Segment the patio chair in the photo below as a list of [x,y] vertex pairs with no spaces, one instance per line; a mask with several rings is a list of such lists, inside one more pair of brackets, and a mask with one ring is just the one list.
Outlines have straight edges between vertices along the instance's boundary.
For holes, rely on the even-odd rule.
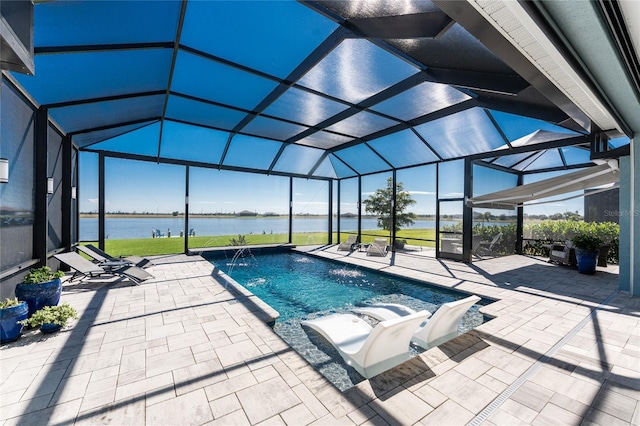
[[375,238],[373,243],[368,246],[367,251],[367,256],[379,256],[383,257],[387,255],[388,249],[388,243],[386,238]]
[[152,235],[154,238],[158,238],[163,237],[166,235],[159,230],[161,229],[153,229],[152,231]]
[[131,264],[141,268],[145,268],[154,265],[150,259],[144,257],[136,256],[119,257],[115,257],[100,249],[91,244],[85,245],[77,245],[76,249],[93,258],[99,263],[123,261],[127,261]]
[[575,249],[573,246],[571,241],[567,240],[564,244],[560,243],[557,243],[550,245],[550,249],[549,262],[555,262],[561,264],[572,266],[577,266],[577,259],[575,253]]
[[[424,326],[415,330],[415,332],[411,340],[417,345],[427,349],[437,346],[457,336],[459,324],[462,318],[469,308],[481,299],[480,297],[473,295],[466,298],[452,302],[445,303],[439,307],[437,311],[429,318]],[[381,303],[365,307],[354,309],[354,312],[366,315],[381,321],[387,321],[408,316],[414,314],[414,310],[403,305],[389,303],[385,304]]]
[[74,273],[70,280],[71,281],[105,275],[117,276],[127,278],[137,284],[148,279],[153,278],[153,276],[144,270],[136,266],[124,265],[116,266],[112,269],[108,269],[100,265],[92,263],[75,252],[69,252],[53,255],[56,259],[73,269]]
[[358,243],[358,236],[356,235],[351,235],[349,236],[348,236],[347,240],[339,244],[338,248],[336,249],[339,251],[354,251]]
[[352,367],[365,378],[371,378],[400,364],[411,358],[409,351],[411,338],[415,330],[430,314],[426,311],[421,311],[404,317],[381,322],[374,327],[355,315],[347,314],[335,314],[312,320],[301,321],[301,324],[315,330],[336,348],[346,363]]
[[482,255],[490,255],[494,254],[494,248],[496,244],[500,241],[502,237],[502,233],[497,233],[491,241],[479,241],[476,246],[474,243],[475,250],[472,249],[472,253],[478,257],[482,257]]
[[188,234],[189,237],[195,237],[196,235],[195,230],[194,228],[190,228]]

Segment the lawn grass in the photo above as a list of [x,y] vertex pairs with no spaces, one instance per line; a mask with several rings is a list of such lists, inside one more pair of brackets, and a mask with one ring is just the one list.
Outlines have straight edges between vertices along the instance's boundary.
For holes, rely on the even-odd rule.
[[[105,240],[105,251],[114,256],[128,256],[133,255],[148,256],[180,253],[184,253],[184,238],[178,237],[170,238],[153,238]],[[402,230],[397,239],[404,240],[410,245],[426,247],[435,247],[435,242],[416,240],[415,238],[435,240],[435,229],[411,229],[409,230]],[[232,245],[230,240],[239,236],[203,236],[189,237],[189,248],[223,247]],[[288,234],[247,234],[243,236],[248,245],[279,244],[288,243]],[[327,243],[327,234],[322,232],[315,233],[295,233],[292,237],[294,245],[314,245]],[[388,238],[388,231],[378,230],[365,230],[362,239],[363,243],[371,242],[376,236]],[[337,234],[334,233],[334,243],[337,243]],[[342,239],[347,239],[343,232]],[[96,242],[86,242],[96,244]]]

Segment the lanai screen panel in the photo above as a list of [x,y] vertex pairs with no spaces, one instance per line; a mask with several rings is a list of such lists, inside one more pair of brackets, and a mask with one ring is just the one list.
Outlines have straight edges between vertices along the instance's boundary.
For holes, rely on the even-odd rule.
[[471,99],[471,97],[458,89],[442,84],[428,82],[424,82],[394,97],[375,105],[371,109],[404,121],[409,121],[416,118],[459,103]]
[[334,154],[329,156],[332,166],[336,172],[338,178],[345,178],[357,176],[358,174],[354,169],[349,166],[342,160]]
[[476,108],[457,113],[416,127],[416,130],[443,159],[455,158],[482,152],[490,151],[504,144],[504,140],[483,109]]
[[373,140],[369,144],[376,152],[392,164],[396,168],[419,164],[423,164],[437,161],[438,157],[429,149],[426,143],[422,140],[411,130],[405,130],[400,132],[396,133]]
[[57,1],[48,3],[45,7],[36,6],[37,21],[34,30],[34,41],[36,46],[112,45],[117,44],[171,42],[175,37],[180,9],[180,2],[170,1]]
[[63,169],[62,138],[56,130],[49,126],[48,131],[48,139],[47,143],[49,152],[47,158],[47,176],[53,179],[53,192],[47,196],[47,225],[48,229],[47,236],[48,239],[47,246],[48,251],[52,251],[62,247],[62,227],[62,209],[63,201],[62,197],[63,187],[62,183],[63,175]]
[[226,108],[218,105],[190,99],[179,96],[170,96],[168,102],[166,113],[167,118],[203,126],[227,130],[233,129],[244,117],[245,113],[236,109]]
[[341,150],[335,153],[336,157],[348,164],[359,174],[364,174],[371,173],[378,170],[391,169],[390,165],[385,160],[364,144],[360,144],[352,147]]
[[153,121],[145,122],[113,127],[91,131],[74,135],[73,142],[82,148],[90,146],[109,139],[138,129],[144,127],[153,123]]
[[568,165],[589,164],[591,161],[590,157],[591,155],[590,150],[585,148],[571,147],[561,147],[560,151],[565,162]]
[[344,134],[359,138],[393,126],[399,124],[397,121],[386,118],[383,116],[363,111],[349,117],[331,126],[327,127],[327,130],[342,134]]
[[308,129],[307,127],[279,120],[271,119],[266,117],[258,116],[252,120],[249,124],[244,127],[243,132],[257,136],[280,140],[286,140]]
[[349,105],[315,94],[312,92],[294,87],[287,90],[287,91],[268,107],[264,111],[264,115],[270,115],[277,118],[286,119],[310,126],[314,126],[331,117],[347,109]]
[[199,126],[194,126],[165,120],[162,138],[160,157],[167,158],[213,164],[219,164],[225,148],[228,137],[228,133]]
[[189,1],[187,7],[181,39],[182,44],[206,53],[279,78],[285,78],[323,41],[337,28],[336,24],[299,3],[290,1],[276,2],[253,2],[249,3],[232,1],[225,2]]
[[223,160],[223,164],[231,166],[243,167],[255,169],[268,169],[275,158],[281,147],[282,143],[276,141],[241,135],[235,135],[228,145],[228,150]]
[[322,150],[307,147],[293,144],[287,145],[274,168],[275,171],[288,172],[288,173],[297,174],[310,175],[312,170],[320,160],[323,154]]
[[2,84],[0,88],[0,104],[3,120],[9,120],[13,125],[0,125],[0,157],[8,159],[9,163],[9,184],[0,183],[0,194],[2,215],[0,215],[0,271],[4,271],[23,262],[30,260],[33,256],[33,242],[35,214],[35,180],[33,174],[33,169],[35,162],[35,146],[34,142],[35,128],[35,112],[30,105],[21,98],[19,94],[8,85]]
[[171,91],[178,93],[191,96],[202,100],[209,101],[242,109],[246,113],[256,107],[277,85],[277,81],[225,63],[184,51],[179,51],[172,79]]
[[[304,76],[298,83],[303,86],[348,102],[356,104],[365,100],[387,88],[416,73],[418,69],[366,40],[362,39],[346,39],[330,53],[315,67]],[[363,72],[363,68],[373,72]]]
[[156,91],[164,91],[168,80],[171,61],[171,49],[156,48],[152,49],[98,51],[40,55],[35,55],[36,77],[18,74],[14,75],[29,93],[33,94],[41,104],[47,105],[75,101],[89,102],[94,99],[106,97],[138,94]]
[[552,132],[556,134],[569,136],[570,135],[578,135],[577,132],[537,119],[496,111],[490,111],[491,116],[493,117],[501,130],[505,135],[509,141],[515,141],[526,136],[542,130],[548,133]]
[[[497,149],[527,135],[545,131],[555,135],[582,136],[559,125],[572,121],[473,35],[431,1],[402,1],[382,0],[363,2],[335,1],[294,2],[174,1],[72,1],[38,2],[35,7],[35,31],[36,77],[15,74],[17,80],[51,115],[81,148],[148,156],[150,161],[169,159],[201,164],[199,157],[225,168],[245,168],[266,173],[296,169],[295,175],[308,166],[282,166],[280,148],[259,159],[246,158],[263,154],[265,145],[289,143],[325,150],[306,172],[313,177],[347,177],[473,155]],[[202,157],[197,155],[198,144],[179,144],[180,134],[173,130],[169,140],[162,135],[168,122],[178,122],[228,132],[228,142],[219,157],[219,146]],[[239,153],[234,141],[253,136],[259,149],[243,142],[245,152]],[[562,165],[580,164],[581,156],[563,152]],[[139,129],[152,122],[163,123],[154,134]],[[360,144],[364,158],[349,151]],[[123,143],[123,132],[134,131],[135,135]],[[189,129],[183,138],[192,138]]]
[[326,156],[311,175],[318,177],[323,177],[335,179],[338,177],[334,168],[332,164],[330,156]]
[[158,142],[160,135],[160,123],[154,123],[131,132],[126,133],[92,146],[93,149],[127,154],[130,153],[140,155],[145,155],[151,157],[157,157],[158,151]]
[[164,103],[164,95],[154,95],[101,101],[80,105],[72,105],[64,107],[50,109],[50,116],[55,119],[57,123],[64,127],[67,131],[74,132],[103,127],[109,127],[115,121],[119,123],[136,122],[153,119],[158,119],[162,116]]

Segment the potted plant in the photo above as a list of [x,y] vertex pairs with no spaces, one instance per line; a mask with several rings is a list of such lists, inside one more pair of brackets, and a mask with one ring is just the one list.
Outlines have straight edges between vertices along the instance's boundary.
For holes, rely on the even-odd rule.
[[48,334],[58,331],[65,326],[70,319],[77,319],[78,317],[76,310],[67,303],[57,306],[46,306],[40,309],[27,319],[20,322],[33,327],[40,327],[40,331],[43,333]]
[[586,274],[593,274],[596,272],[596,268],[600,247],[604,242],[597,236],[586,234],[581,234],[572,238],[572,243],[575,249],[578,267],[578,272]]
[[42,267],[31,269],[29,273],[24,277],[23,282],[17,285],[15,290],[15,294],[18,299],[27,302],[29,308],[29,312],[28,316],[30,316],[35,312],[45,306],[54,306],[58,304],[60,299],[62,288],[62,283],[60,278],[65,275],[63,271],[53,271],[47,266]]
[[20,301],[16,298],[11,299],[7,298],[6,300],[0,303],[0,342],[3,343],[13,341],[19,338],[22,331],[23,326],[19,321],[26,319],[28,314],[28,306],[25,301]]

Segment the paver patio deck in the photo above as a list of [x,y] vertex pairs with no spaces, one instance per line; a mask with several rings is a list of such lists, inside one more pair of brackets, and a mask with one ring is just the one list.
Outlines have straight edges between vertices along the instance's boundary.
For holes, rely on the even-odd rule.
[[481,311],[495,319],[394,369],[341,393],[275,334],[264,321],[273,313],[250,293],[225,284],[226,275],[201,257],[179,255],[160,258],[149,270],[156,278],[133,287],[129,281],[101,282],[94,280],[64,287],[62,299],[77,309],[82,317],[70,328],[49,337],[30,330],[15,343],[3,345],[0,351],[0,425],[105,424],[319,425],[324,424],[366,425],[551,424],[640,424],[640,300],[617,290],[617,266],[601,267],[595,276],[578,275],[577,270],[548,264],[540,259],[518,256],[482,260],[472,264],[438,260],[410,253],[390,254],[383,258],[368,258],[365,253],[344,253],[332,246],[302,248],[316,255],[418,279],[496,300]]

